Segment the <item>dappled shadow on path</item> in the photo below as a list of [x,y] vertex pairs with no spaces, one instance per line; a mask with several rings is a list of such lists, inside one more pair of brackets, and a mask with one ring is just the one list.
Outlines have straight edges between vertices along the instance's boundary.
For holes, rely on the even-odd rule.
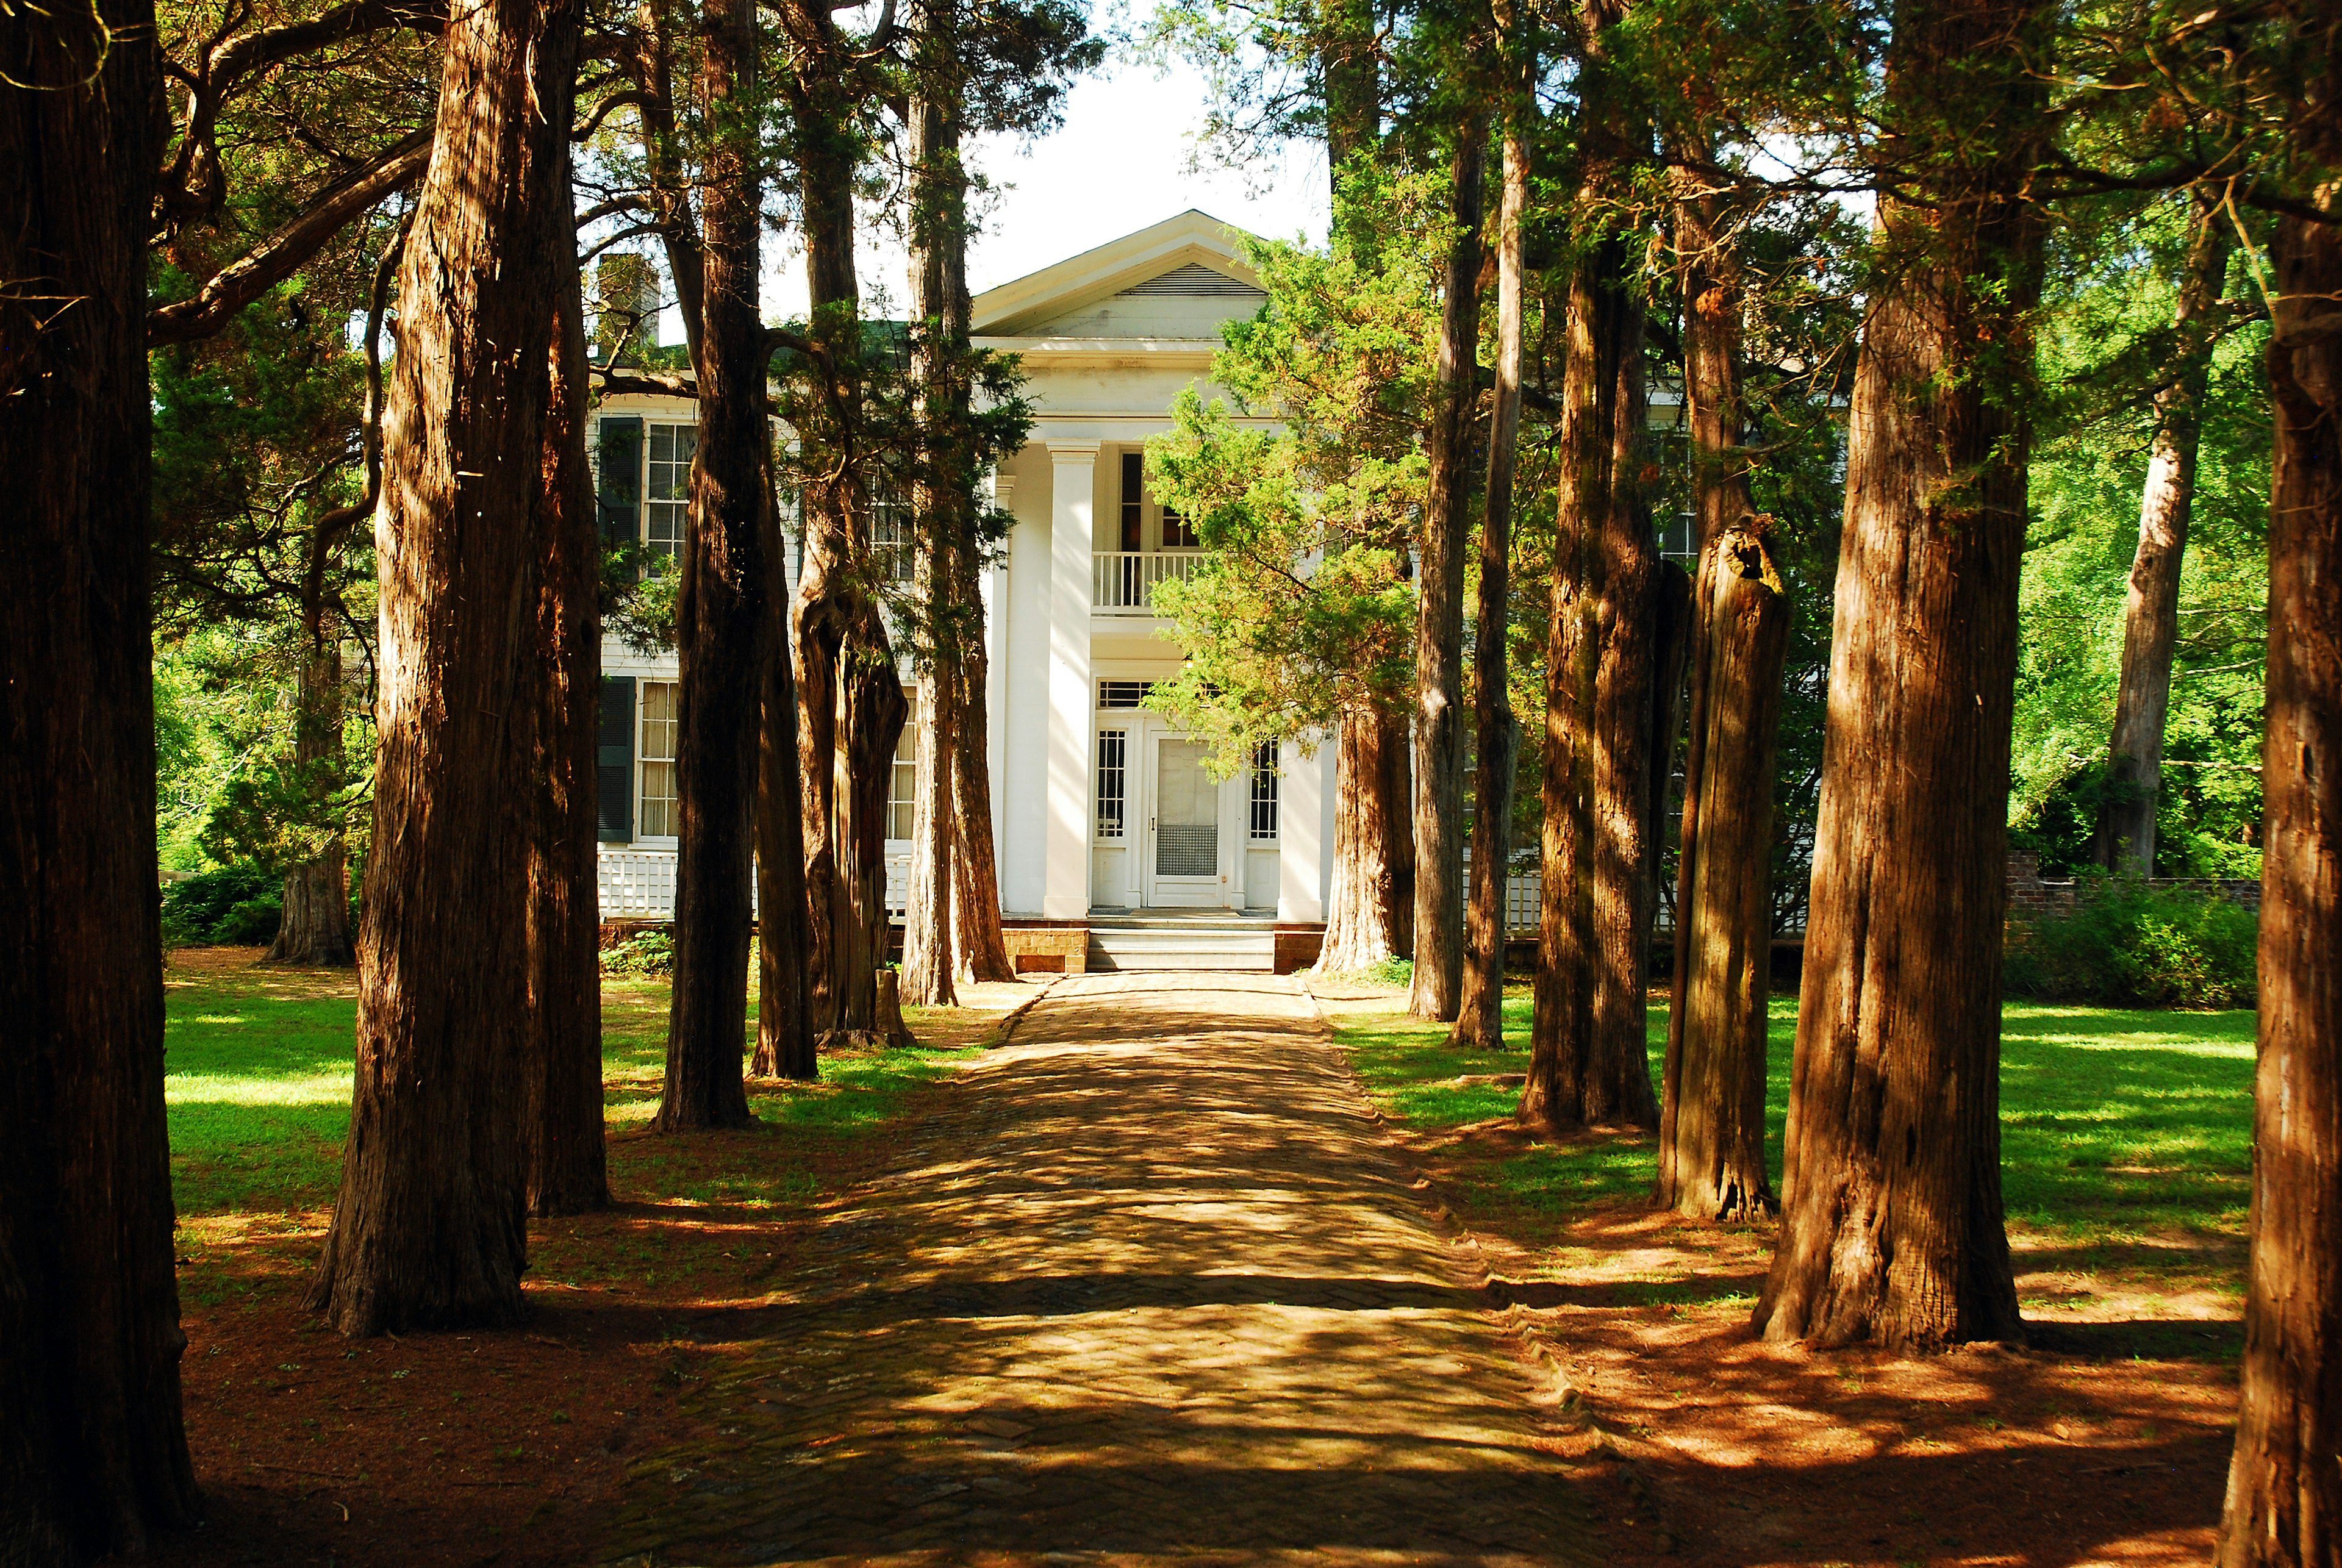
[[739,1563],[826,1559],[1006,1562],[1066,1553],[1109,1553],[1118,1560],[1536,1563],[1594,1560],[1600,1549],[1552,1447],[1567,1417],[1536,1401],[1542,1385],[1492,1316],[1481,1280],[1436,1229],[1302,994],[1281,980],[1096,976],[1061,986],[919,1132],[920,1150],[866,1188],[860,1203],[806,1238],[768,1316],[749,1320],[691,1402],[702,1435],[640,1464],[612,1553],[663,1563]]

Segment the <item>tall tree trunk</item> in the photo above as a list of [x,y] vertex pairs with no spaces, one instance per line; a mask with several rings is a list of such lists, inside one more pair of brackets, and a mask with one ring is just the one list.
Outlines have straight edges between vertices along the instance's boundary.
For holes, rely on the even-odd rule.
[[75,25],[69,10],[35,24],[19,11],[0,25],[0,456],[14,482],[0,560],[18,587],[0,621],[0,1559],[35,1568],[152,1550],[158,1533],[194,1523],[201,1508],[185,1438],[164,1081],[164,1014],[158,902],[148,569],[150,406],[145,340],[148,233],[162,89],[151,3],[104,0]]
[[[322,967],[349,967],[356,962],[349,930],[345,842],[336,832],[315,858],[286,872],[279,928],[266,956],[268,962]],[[338,771],[343,724],[343,671],[338,641],[325,631],[322,603],[304,604],[303,654],[295,683],[295,764],[306,789],[324,789]]]
[[758,1032],[753,1068],[757,1076],[810,1081],[817,1076],[816,1033],[813,1014],[813,934],[806,877],[804,794],[800,788],[799,711],[788,623],[790,606],[773,464],[766,464],[764,521],[768,583],[759,735],[759,768],[756,807],[758,902]]
[[1529,1070],[1518,1114],[1525,1124],[1556,1129],[1581,1124],[1620,1124],[1656,1129],[1659,1118],[1648,1067],[1646,969],[1656,900],[1656,815],[1671,735],[1672,683],[1658,678],[1672,578],[1663,571],[1636,489],[1644,420],[1643,320],[1623,240],[1611,235],[1586,248],[1568,287],[1557,518],[1548,628],[1540,940]]
[[962,166],[956,0],[923,0],[918,14],[921,95],[911,107],[913,184],[911,233],[915,365],[925,466],[915,492],[917,594],[923,607],[927,645],[918,704],[914,819],[900,986],[903,1002],[916,1006],[956,1005],[953,875],[957,833],[954,817],[960,656],[969,637],[961,582],[959,540],[973,534],[976,474],[967,454],[968,399],[963,381],[969,331],[965,276],[966,181]]
[[1404,816],[1396,826],[1384,808],[1391,769],[1386,765],[1386,746],[1403,752],[1407,742],[1405,725],[1375,707],[1356,707],[1343,713],[1337,734],[1334,857],[1325,932],[1315,973],[1327,976],[1367,970],[1406,951],[1400,934],[1401,922],[1412,916],[1411,902],[1399,891],[1395,863],[1399,849],[1411,844]]
[[601,554],[594,482],[586,447],[591,394],[578,268],[572,263],[552,280],[560,295],[554,326],[540,495],[535,657],[530,689],[536,701],[536,753],[531,777],[534,814],[528,867],[529,1038],[525,1114],[527,1210],[540,1216],[591,1212],[608,1207],[602,1072],[596,827],[600,632],[598,600]]
[[1425,512],[1416,662],[1417,671],[1414,824],[1416,868],[1414,960],[1410,1009],[1418,1018],[1452,1023],[1460,1009],[1464,950],[1463,891],[1463,785],[1466,720],[1462,701],[1462,642],[1466,558],[1470,534],[1467,508],[1476,382],[1486,122],[1475,113],[1458,125],[1452,154],[1451,216],[1457,228],[1446,261],[1441,335],[1436,358],[1438,390],[1428,440],[1430,476]]
[[[339,638],[326,633],[326,584],[330,564],[357,524],[371,520],[381,494],[383,395],[381,342],[392,284],[412,223],[412,208],[375,266],[364,345],[367,397],[362,440],[366,487],[357,502],[332,509],[317,521],[307,541],[301,590],[305,657],[300,674],[295,761],[314,787],[339,784],[344,714]],[[327,966],[353,966],[356,960],[349,929],[345,841],[335,832],[316,862],[294,869],[286,877],[279,931],[268,954],[270,961]]]
[[1765,1144],[1771,917],[1772,788],[1790,612],[1761,534],[1746,526],[1730,529],[1708,544],[1700,560],[1694,614],[1696,646],[1677,898],[1675,978],[1664,1082],[1656,1200],[1662,1205],[1699,1219],[1748,1219],[1773,1213],[1777,1206],[1766,1169]]
[[2197,190],[2193,196],[2189,249],[2174,316],[2183,356],[2177,375],[2155,394],[2157,428],[2142,497],[2138,543],[2128,582],[2124,615],[2125,637],[2106,789],[2093,852],[2098,864],[2117,874],[2144,877],[2153,874],[2165,728],[2169,701],[2180,583],[2195,483],[2203,401],[2210,358],[2205,319],[2217,307],[2223,293],[2228,250],[2221,221],[2224,185]]
[[[816,1029],[869,1033],[876,1017],[876,971],[886,948],[885,836],[893,757],[906,715],[905,699],[886,628],[869,586],[874,573],[860,425],[862,333],[854,253],[852,180],[859,155],[843,81],[819,76],[799,106],[803,206],[813,332],[825,349],[815,372],[831,378],[818,415],[800,423],[798,434],[806,455],[821,454],[824,477],[805,486],[806,564],[796,613],[808,887],[815,939]],[[806,6],[797,15],[796,31],[819,40],[820,71],[844,71],[846,45],[823,10]]]
[[757,163],[756,14],[751,0],[704,0],[701,95],[709,136],[701,198],[704,334],[697,359],[698,431],[676,614],[679,713],[676,768],[678,851],[674,919],[676,952],[665,1081],[653,1131],[668,1132],[739,1125],[750,1121],[743,1075],[751,910],[752,856],[767,621],[765,509],[772,436],[766,409],[766,344],[758,301],[763,181]]
[[1750,1218],[1777,1209],[1764,1153],[1771,919],[1769,891],[1774,774],[1789,613],[1750,503],[1740,389],[1743,295],[1738,261],[1718,222],[1714,196],[1699,192],[1676,203],[1676,224],[1686,313],[1685,383],[1695,464],[1700,572],[1687,637],[1693,667],[1676,908],[1676,957],[1662,1098],[1657,1202],[1696,1219]]
[[[699,236],[693,225],[691,173],[684,155],[684,140],[675,106],[678,100],[673,85],[676,23],[674,0],[641,0],[635,9],[632,47],[621,61],[637,95],[647,195],[694,364],[697,365],[704,340],[703,266]],[[646,334],[656,342],[655,324]]]
[[1509,693],[1506,651],[1510,617],[1511,518],[1520,407],[1523,348],[1521,231],[1528,182],[1527,152],[1519,129],[1509,115],[1503,143],[1503,182],[1497,245],[1497,346],[1482,531],[1476,650],[1477,749],[1467,963],[1456,1041],[1489,1051],[1504,1048],[1502,1011],[1514,784],[1520,735]]
[[528,699],[536,625],[535,532],[558,281],[575,269],[567,214],[572,87],[584,14],[573,0],[490,0],[452,15],[445,33],[436,135],[400,269],[402,312],[385,430],[385,491],[375,514],[381,625],[374,851],[367,864],[353,1110],[339,1198],[308,1300],[345,1333],[513,1323],[522,1319],[526,1199],[522,1115],[527,1045]]
[[907,704],[876,605],[864,599],[845,650],[839,729],[844,744],[837,754],[836,832],[838,874],[832,906],[832,950],[838,1031],[859,1036],[883,1033],[876,972],[886,961],[889,921],[885,900],[886,879],[885,851],[893,762],[907,715]]
[[[827,382],[796,432],[804,453],[822,456],[802,491],[803,568],[794,614],[793,657],[800,718],[798,737],[809,924],[810,1014],[816,1036],[838,1025],[842,998],[835,934],[841,892],[836,790],[841,674],[846,640],[857,613],[856,563],[867,559],[865,503],[854,450],[860,341],[857,289],[852,249],[855,147],[816,103],[799,103],[796,115],[805,140],[799,174],[810,303],[810,329],[826,351],[808,369]],[[801,25],[823,32],[827,16],[807,11]]]
[[[2342,235],[2332,225],[2284,217],[2272,247],[2278,293],[2267,358],[2275,411],[2264,784],[2266,802],[2250,1254],[2237,1442],[2230,1468],[2218,1559],[2223,1568],[2308,1568],[2342,1560]],[[2317,195],[2329,211],[2342,195],[2342,181],[2329,181]],[[2342,136],[2329,131],[2327,167]],[[2332,99],[2320,106],[2333,125]]]
[[[1918,200],[1882,198],[1877,223],[1892,270],[1873,281],[1853,396],[1845,521],[1833,631],[1830,701],[1784,1174],[1785,1223],[1754,1322],[1766,1339],[1917,1349],[2022,1334],[2002,1213],[1998,1092],[2006,815],[2034,353],[2028,313],[2038,295],[2042,223],[2024,188],[2041,143],[2046,23],[2034,0],[1901,0],[1887,65],[1888,157],[1916,175]],[[1997,139],[1963,139],[1975,124],[1995,125]]]
[[1003,933],[990,795],[986,632],[975,584],[981,560],[972,537],[957,542],[957,570],[971,627],[956,672],[960,689],[954,740],[952,776],[955,823],[953,879],[956,906],[954,931],[959,970],[976,983],[1014,981],[1015,972]]

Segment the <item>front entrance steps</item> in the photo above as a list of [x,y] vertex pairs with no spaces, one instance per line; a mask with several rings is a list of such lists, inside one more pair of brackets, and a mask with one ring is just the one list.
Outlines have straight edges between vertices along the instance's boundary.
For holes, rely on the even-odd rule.
[[1276,972],[1278,923],[1270,915],[1246,915],[1228,909],[1190,912],[1148,911],[1125,914],[1094,911],[1090,916],[1087,968],[1094,972],[1161,971]]

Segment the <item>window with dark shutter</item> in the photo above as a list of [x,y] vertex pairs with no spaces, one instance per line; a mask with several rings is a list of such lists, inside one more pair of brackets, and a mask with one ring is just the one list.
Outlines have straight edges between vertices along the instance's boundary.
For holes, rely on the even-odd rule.
[[1127,452],[1121,457],[1120,551],[1133,553],[1143,551],[1143,455],[1136,452]]
[[601,842],[631,843],[634,721],[636,678],[627,676],[605,677],[601,690],[597,762],[597,837]]
[[644,421],[635,416],[606,416],[599,421],[598,456],[598,512],[605,550],[636,545],[641,538],[639,517]]

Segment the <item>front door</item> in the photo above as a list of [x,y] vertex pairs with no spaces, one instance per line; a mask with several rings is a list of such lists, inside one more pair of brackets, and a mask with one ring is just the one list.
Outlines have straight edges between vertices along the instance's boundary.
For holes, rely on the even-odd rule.
[[1228,902],[1220,867],[1220,788],[1206,769],[1208,748],[1200,742],[1156,736],[1151,830],[1146,866],[1146,904],[1155,907],[1217,907]]

